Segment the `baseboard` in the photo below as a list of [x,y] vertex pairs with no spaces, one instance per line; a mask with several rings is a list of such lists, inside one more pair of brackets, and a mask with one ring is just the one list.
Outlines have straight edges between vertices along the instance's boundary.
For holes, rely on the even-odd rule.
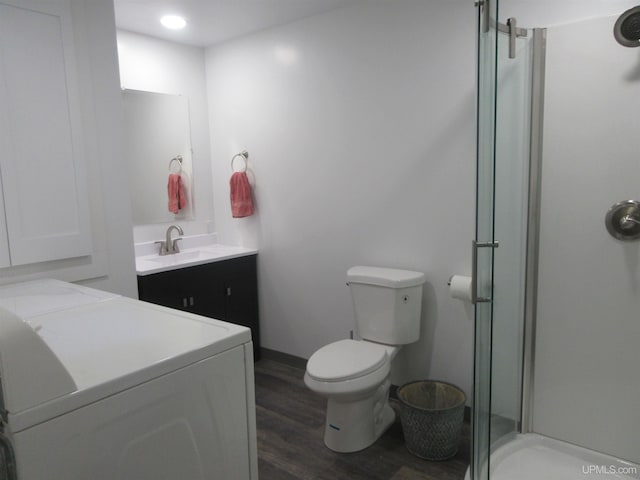
[[307,359],[299,357],[285,353],[273,350],[262,347],[260,350],[262,359],[267,359],[275,361],[282,363],[286,365],[292,366],[297,368],[306,369]]

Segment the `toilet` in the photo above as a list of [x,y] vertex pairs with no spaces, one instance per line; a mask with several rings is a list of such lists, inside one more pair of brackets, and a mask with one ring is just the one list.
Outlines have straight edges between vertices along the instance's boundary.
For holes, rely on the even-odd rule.
[[404,270],[377,267],[357,266],[349,269],[347,273],[347,283],[350,288],[356,320],[356,331],[361,340],[341,340],[322,347],[311,356],[307,364],[304,380],[309,389],[327,398],[327,407],[324,440],[326,446],[336,452],[353,452],[361,450],[373,444],[395,420],[395,414],[388,401],[390,382],[389,376],[391,363],[402,345],[413,343],[419,339],[421,310],[422,288],[425,278],[423,273]]

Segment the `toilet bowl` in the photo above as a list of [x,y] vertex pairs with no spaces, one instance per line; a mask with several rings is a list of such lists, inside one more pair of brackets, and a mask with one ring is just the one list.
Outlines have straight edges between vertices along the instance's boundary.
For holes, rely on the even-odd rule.
[[388,404],[388,395],[390,384],[389,377],[391,361],[400,348],[366,341],[342,340],[323,347],[312,355],[308,362],[304,380],[309,389],[328,398],[324,440],[327,447],[338,452],[355,452],[370,446],[395,421],[395,413]]
[[315,392],[323,395],[352,396],[367,392],[381,384],[390,373],[390,361],[396,354],[398,347],[388,346],[365,341],[341,340],[323,347],[313,354],[307,364],[307,370],[305,374],[305,383]]
[[347,280],[352,296],[356,319],[356,331],[363,340],[339,340],[321,348],[310,357],[304,379],[305,383],[309,389],[327,398],[327,408],[324,437],[325,446],[337,452],[353,452],[361,450],[373,444],[395,420],[395,414],[388,401],[391,363],[402,345],[415,342],[419,339],[423,273],[378,267],[352,267],[347,273]]

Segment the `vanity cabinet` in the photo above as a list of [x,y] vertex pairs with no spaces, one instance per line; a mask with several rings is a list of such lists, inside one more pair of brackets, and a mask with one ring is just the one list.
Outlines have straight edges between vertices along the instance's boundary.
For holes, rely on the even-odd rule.
[[13,266],[90,255],[92,251],[83,133],[83,121],[80,105],[80,95],[70,1],[1,0],[0,5],[0,114],[0,169],[2,181],[0,189],[0,267]]
[[257,287],[256,254],[147,275],[138,275],[138,293],[141,300],[245,326],[251,328],[255,360],[259,359],[260,344]]

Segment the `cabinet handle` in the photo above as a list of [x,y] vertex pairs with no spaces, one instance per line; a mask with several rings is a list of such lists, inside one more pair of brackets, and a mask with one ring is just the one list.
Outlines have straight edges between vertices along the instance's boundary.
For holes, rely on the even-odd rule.
[[227,296],[230,297],[232,295],[231,288],[232,287],[227,287],[226,292]]
[[190,306],[194,306],[194,297],[189,297],[189,304]]
[[183,306],[186,307],[188,306],[187,298],[185,298],[187,297],[183,298]]

